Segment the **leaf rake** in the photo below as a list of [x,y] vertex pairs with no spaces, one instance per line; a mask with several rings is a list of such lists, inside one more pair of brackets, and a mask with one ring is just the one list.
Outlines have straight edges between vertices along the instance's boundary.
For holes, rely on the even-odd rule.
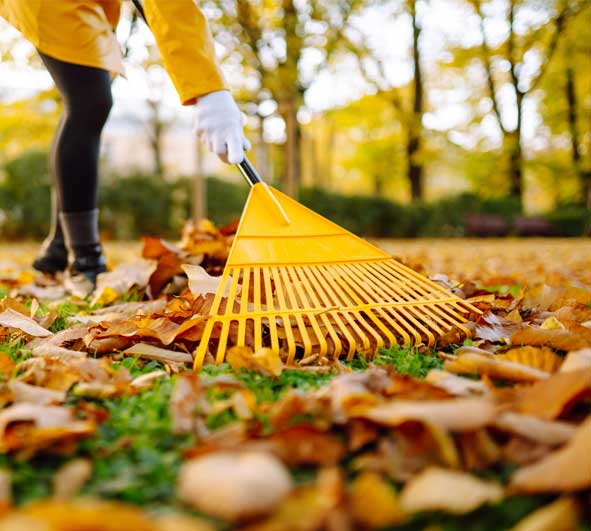
[[326,219],[264,183],[246,158],[238,167],[252,187],[217,291],[215,295],[201,341],[195,353],[194,368],[200,369],[209,351],[218,363],[223,362],[228,345],[251,346],[257,351],[264,346],[282,354],[288,363],[311,356],[338,358],[345,352],[348,361],[358,352],[370,357],[381,347],[388,347],[396,343],[433,345],[438,337],[456,328],[468,338],[471,332],[463,323],[467,321],[466,315],[479,310],[413,270],[399,263],[383,251]]

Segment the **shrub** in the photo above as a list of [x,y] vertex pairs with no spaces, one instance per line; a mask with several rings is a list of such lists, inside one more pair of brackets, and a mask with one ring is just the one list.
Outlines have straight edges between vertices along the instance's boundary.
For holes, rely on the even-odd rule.
[[[299,200],[313,210],[355,233],[367,236],[400,238],[409,237],[453,237],[465,235],[467,219],[471,216],[493,216],[513,227],[519,214],[519,202],[514,198],[484,199],[473,193],[465,193],[443,199],[437,202],[402,205],[383,198],[356,195],[346,196],[315,188],[303,188]],[[180,177],[174,181],[164,180],[149,174],[138,173],[128,176],[107,175],[101,181],[99,194],[101,209],[101,230],[108,238],[131,239],[146,235],[156,235],[174,239],[178,236],[182,224],[191,214],[192,181],[190,177]],[[46,152],[30,151],[4,166],[5,180],[0,182],[0,236],[5,239],[44,237],[49,223],[50,199]],[[249,188],[241,183],[231,183],[215,177],[207,177],[208,215],[219,225],[225,224],[241,216]],[[578,205],[563,205],[545,217],[552,222],[555,236],[581,236],[591,231],[591,213],[585,207]]]

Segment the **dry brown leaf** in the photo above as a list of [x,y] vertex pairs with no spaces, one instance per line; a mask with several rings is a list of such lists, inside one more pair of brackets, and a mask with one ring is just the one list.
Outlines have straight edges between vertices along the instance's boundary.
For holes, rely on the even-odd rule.
[[467,473],[432,467],[422,472],[410,480],[405,486],[400,497],[400,504],[404,511],[411,513],[426,511],[441,511],[454,514],[464,514],[472,511],[484,504],[499,502],[503,497],[503,487],[495,482],[481,480]]
[[[72,410],[61,406],[43,406],[24,403],[11,405],[0,412],[0,451],[4,452],[23,449],[28,456],[36,451],[58,443],[74,440],[92,434],[97,426],[91,421],[76,420],[73,415]],[[16,428],[12,429],[13,424]]]
[[[106,297],[105,292],[111,292],[115,294],[115,298],[129,291],[134,285],[143,288],[148,285],[150,277],[156,269],[156,262],[152,260],[139,259],[132,262],[128,262],[120,264],[112,271],[100,274],[97,279],[97,285],[94,291],[91,303],[93,305],[97,304],[102,297]],[[113,300],[107,302],[112,302]]]
[[484,382],[480,381],[475,381],[471,379],[463,377],[438,369],[432,369],[427,373],[426,381],[442,389],[455,396],[464,396],[485,395],[489,393],[488,388]]
[[485,398],[458,398],[438,401],[423,400],[419,401],[393,400],[386,403],[368,408],[364,413],[356,416],[387,426],[396,426],[408,421],[416,421],[435,425],[448,430],[461,432],[474,430],[486,426],[495,416],[495,406],[492,400]]
[[277,353],[268,348],[263,348],[256,352],[249,347],[240,347],[236,346],[229,349],[226,354],[226,360],[234,371],[243,368],[250,369],[272,376],[278,376],[283,372],[284,365]]
[[168,373],[163,370],[156,370],[148,373],[143,374],[135,378],[130,382],[130,386],[136,390],[141,390],[141,391],[151,388],[154,382],[162,378],[168,377]]
[[568,351],[578,350],[587,347],[591,346],[591,342],[577,334],[569,330],[554,329],[546,330],[529,326],[525,326],[516,331],[511,337],[510,341],[512,345],[521,346],[536,346],[541,347],[546,346],[555,350]]
[[243,531],[317,531],[323,529],[328,529],[336,531],[346,531],[350,529],[346,522],[339,521],[337,517],[346,515],[341,505],[344,493],[342,475],[334,468],[320,470],[315,483],[298,488],[282,503],[272,516],[262,522],[248,526]]
[[18,380],[11,380],[9,383],[9,387],[13,395],[15,403],[27,403],[41,405],[59,404],[66,400],[66,391],[55,390],[27,384]]
[[135,345],[123,351],[123,354],[128,355],[136,355],[142,358],[147,359],[155,360],[163,362],[186,363],[192,363],[193,359],[191,355],[187,353],[179,352],[161,348],[156,346],[144,343],[136,343]]
[[12,504],[12,481],[11,474],[8,470],[0,469],[0,515],[2,515],[6,509],[8,509]]
[[553,419],[558,417],[580,400],[591,393],[591,369],[582,369],[577,371],[556,373],[546,380],[536,383],[529,387],[520,390],[516,399],[516,407],[521,413],[547,419]]
[[528,493],[555,492],[569,492],[589,488],[591,484],[591,420],[587,419],[579,428],[572,438],[565,446],[533,464],[520,469],[511,478],[510,487],[513,492]]
[[578,531],[580,528],[579,519],[580,509],[574,498],[570,497],[562,497],[534,511],[521,520],[511,531]]
[[37,337],[46,337],[54,335],[50,331],[44,328],[31,318],[9,308],[0,313],[0,326],[6,327],[6,328],[19,330],[30,336]]
[[447,359],[444,363],[444,370],[454,373],[486,375],[492,378],[514,381],[523,381],[528,382],[542,380],[548,377],[550,373],[510,361],[500,359],[496,356],[489,353],[486,355],[478,353],[461,351],[458,355],[456,359]]
[[569,441],[576,431],[577,426],[573,424],[564,422],[543,420],[535,417],[523,415],[512,412],[504,412],[495,418],[491,425],[503,431],[514,434],[539,443],[550,445],[559,445]]
[[591,348],[588,348],[569,352],[560,368],[560,372],[570,372],[582,369],[591,369]]
[[194,508],[209,515],[232,521],[245,517],[268,514],[282,502],[292,489],[292,481],[288,471],[278,459],[268,454],[249,452],[240,453],[221,451],[203,456],[184,463],[179,474],[177,494],[180,499]]
[[92,474],[93,465],[91,459],[76,458],[63,465],[56,473],[53,479],[53,494],[54,498],[63,500],[75,497],[84,485],[90,478]]
[[196,408],[198,400],[202,393],[202,389],[199,378],[195,373],[181,374],[177,379],[170,399],[169,406],[172,428],[174,433],[192,433],[196,432]]
[[365,529],[380,529],[402,523],[407,519],[407,515],[401,510],[399,499],[395,491],[389,483],[382,478],[379,474],[371,472],[362,472],[351,484],[349,490],[349,506],[354,520]]
[[511,349],[503,354],[498,354],[496,358],[506,361],[510,361],[524,365],[550,373],[556,372],[560,367],[564,359],[547,348],[541,348],[529,346],[525,346]]
[[14,369],[16,365],[14,361],[9,355],[4,353],[0,353],[0,374],[5,380],[10,378]]
[[298,425],[280,430],[264,440],[270,444],[270,449],[285,463],[289,465],[313,465],[330,466],[338,464],[345,455],[345,446],[339,437],[329,432],[323,431],[308,425]]
[[583,304],[588,304],[591,300],[591,291],[581,288],[570,286],[556,286],[540,285],[527,291],[523,300],[524,307],[531,308],[537,308],[541,310],[547,310],[554,311],[568,305]]
[[467,470],[479,470],[484,469],[497,462],[501,456],[501,450],[496,442],[486,429],[480,429],[475,431],[462,433],[459,438],[464,466]]
[[[216,277],[209,275],[203,267],[195,265],[183,264],[182,267],[189,279],[189,288],[192,294],[196,297],[209,294],[216,294],[221,282],[222,276]],[[229,276],[223,295],[224,297],[228,296],[230,286],[232,280]],[[240,294],[238,290],[236,294]]]

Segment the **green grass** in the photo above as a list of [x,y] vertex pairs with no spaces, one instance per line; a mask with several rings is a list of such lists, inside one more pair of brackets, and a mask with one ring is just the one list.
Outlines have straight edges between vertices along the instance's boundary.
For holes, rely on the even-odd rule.
[[[377,366],[391,366],[398,374],[407,375],[419,378],[425,378],[430,369],[443,368],[443,361],[437,356],[435,350],[428,353],[422,353],[413,347],[395,345],[388,349],[380,349],[373,361]],[[350,365],[355,370],[366,370],[370,364],[368,360],[357,354]]]

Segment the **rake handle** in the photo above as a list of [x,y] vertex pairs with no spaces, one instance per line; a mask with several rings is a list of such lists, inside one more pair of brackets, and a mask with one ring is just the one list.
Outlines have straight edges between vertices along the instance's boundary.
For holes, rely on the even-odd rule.
[[253,186],[258,183],[262,183],[263,181],[259,174],[250,162],[246,156],[245,156],[242,162],[236,165],[250,186]]

